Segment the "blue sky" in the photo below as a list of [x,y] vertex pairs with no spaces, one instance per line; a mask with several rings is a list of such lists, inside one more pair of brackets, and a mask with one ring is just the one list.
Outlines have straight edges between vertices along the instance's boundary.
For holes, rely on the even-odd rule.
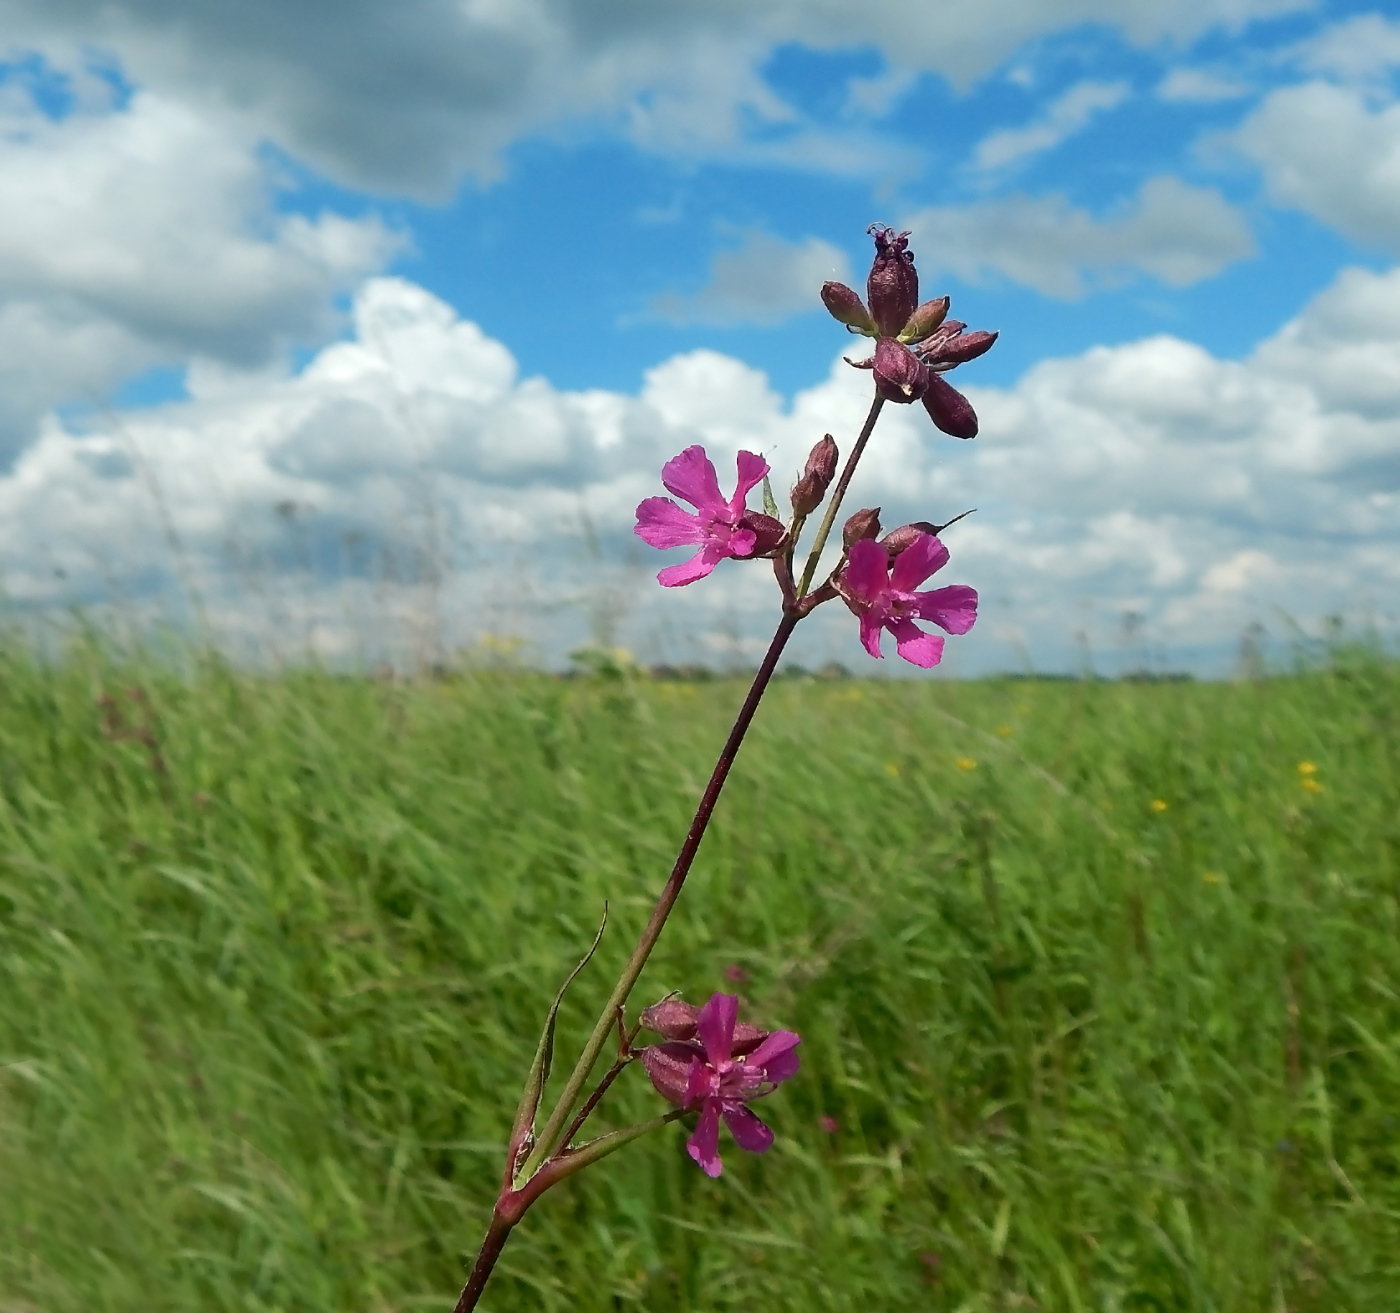
[[[772,578],[735,564],[681,593],[661,595],[629,516],[669,455],[699,439],[730,469],[739,446],[764,451],[781,488],[824,429],[847,442],[869,382],[839,366],[850,342],[816,299],[824,277],[863,282],[872,220],[910,228],[926,295],[951,293],[956,316],[1003,334],[994,352],[958,372],[984,419],[975,444],[956,444],[899,412],[856,493],[897,520],[979,511],[950,541],[956,575],[984,593],[979,628],[950,649],[949,671],[1140,663],[1227,672],[1247,626],[1315,633],[1330,615],[1392,631],[1400,578],[1400,271],[1400,24],[1372,5],[1268,0],[862,5],[836,0],[698,7],[549,0],[221,6],[201,0],[0,0],[0,376],[4,587],[14,609],[38,617],[76,604],[146,621],[199,601],[229,643],[411,658],[444,646],[506,643],[551,661],[592,635],[656,660],[746,660],[773,617]],[[812,622],[801,659],[863,662],[850,617],[831,608]]]

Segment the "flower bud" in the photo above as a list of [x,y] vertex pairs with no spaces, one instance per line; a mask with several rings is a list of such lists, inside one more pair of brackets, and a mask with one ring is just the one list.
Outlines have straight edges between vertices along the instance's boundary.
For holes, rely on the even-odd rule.
[[874,324],[866,307],[857,293],[849,287],[841,283],[828,281],[822,287],[821,298],[832,316],[849,328],[868,335],[874,335]]
[[883,398],[901,404],[908,404],[922,397],[928,386],[930,370],[907,348],[888,336],[877,340],[873,366],[875,386]]
[[697,1032],[698,1008],[678,998],[668,998],[642,1011],[639,1020],[643,1027],[660,1035],[669,1040],[692,1040]]
[[794,515],[808,515],[820,505],[834,477],[839,453],[832,435],[828,434],[812,448],[803,475],[791,489],[790,497]]
[[914,543],[919,536],[925,534],[937,537],[939,527],[929,522],[912,522],[896,528],[879,541],[893,559]]
[[906,343],[919,341],[935,331],[946,317],[950,304],[950,297],[946,296],[925,302],[916,309],[898,336],[899,341]]
[[876,538],[880,532],[879,507],[862,509],[849,517],[843,528],[843,543],[848,549],[857,541]]
[[773,555],[786,539],[786,528],[781,521],[762,513],[750,512],[743,517],[742,525],[755,533],[756,542],[749,556],[756,559]]
[[870,314],[879,337],[893,337],[902,331],[918,305],[918,280],[912,253],[907,250],[908,233],[897,233],[881,225],[873,225],[871,231],[876,247],[876,254],[868,279],[868,302]]
[[942,431],[960,439],[970,439],[976,437],[978,430],[978,419],[970,401],[935,372],[930,377],[929,387],[922,397],[923,404],[934,424]]
[[[700,1009],[677,998],[668,998],[642,1011],[639,1019],[641,1026],[662,1036],[669,1041],[693,1041],[697,1038]],[[733,1043],[733,1056],[742,1056],[755,1049],[770,1032],[749,1023],[737,1022],[734,1028]],[[646,1051],[653,1052],[668,1047],[662,1045]]]

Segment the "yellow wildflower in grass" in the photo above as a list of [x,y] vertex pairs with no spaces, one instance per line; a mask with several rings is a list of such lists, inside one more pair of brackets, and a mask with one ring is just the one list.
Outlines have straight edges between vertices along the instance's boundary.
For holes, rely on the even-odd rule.
[[966,771],[971,771],[976,769],[978,764],[976,760],[967,756],[962,756],[956,759],[956,765],[959,770]]
[[995,727],[994,733],[998,736],[1004,738],[1009,737],[1012,733],[1012,727],[1008,724],[1001,724]]
[[1311,776],[1317,773],[1317,766],[1310,760],[1299,761],[1297,768],[1298,773],[1303,776]]
[[900,775],[900,766],[895,762],[892,761],[885,764],[885,772],[892,777],[896,777]]
[[1324,786],[1314,778],[1310,776],[1305,776],[1300,782],[1303,788],[1307,791],[1313,793],[1320,793],[1324,791]]
[[1157,813],[1161,813],[1168,810],[1169,805],[1165,800],[1153,798],[1149,804],[1152,811]]
[[1222,878],[1215,872],[1208,871],[1201,874],[1201,878],[1203,882],[1212,885],[1218,885]]

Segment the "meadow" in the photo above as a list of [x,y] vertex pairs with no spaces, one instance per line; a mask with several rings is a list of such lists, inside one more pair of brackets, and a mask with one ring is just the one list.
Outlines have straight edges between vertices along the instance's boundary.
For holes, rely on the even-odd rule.
[[[1321,668],[1227,684],[1004,680],[948,682],[782,679],[770,692],[637,1002],[737,988],[749,1018],[801,1031],[803,1070],[761,1108],[779,1139],[761,1159],[724,1143],[725,1176],[712,1183],[684,1156],[682,1128],[669,1126],[546,1196],[515,1234],[483,1306],[492,1310],[1119,1311],[1400,1310],[1400,667],[1372,653],[1343,651]],[[743,684],[475,671],[409,682],[307,671],[243,674],[213,659],[120,659],[93,645],[43,664],[13,645],[0,656],[0,1309],[5,1313],[360,1313],[451,1308],[493,1200],[505,1135],[547,1001],[611,904],[608,937],[563,1009],[561,1062],[586,1031],[668,868]],[[652,1115],[660,1104],[638,1069],[625,1072],[601,1126]]]

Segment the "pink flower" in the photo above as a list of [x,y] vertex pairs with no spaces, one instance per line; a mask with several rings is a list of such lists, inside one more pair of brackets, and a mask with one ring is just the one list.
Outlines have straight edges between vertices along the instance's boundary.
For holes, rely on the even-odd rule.
[[659,582],[668,588],[688,584],[708,575],[721,559],[750,557],[771,552],[783,538],[783,526],[770,516],[746,510],[746,497],[770,469],[761,456],[742,450],[737,455],[738,482],[734,495],[727,502],[720,493],[716,472],[702,445],[692,445],[664,465],[661,478],[666,489],[697,508],[697,515],[685,511],[669,498],[655,497],[646,499],[637,506],[635,533],[650,545],[661,549],[697,543],[702,549],[687,562],[662,569],[658,575]]
[[738,997],[716,993],[700,1010],[674,999],[643,1012],[642,1023],[668,1037],[668,1042],[642,1049],[639,1054],[656,1090],[670,1102],[687,1110],[700,1109],[699,1123],[687,1143],[688,1153],[712,1179],[723,1171],[718,1149],[719,1120],[721,1116],[741,1148],[758,1154],[767,1150],[773,1142],[773,1132],[744,1105],[767,1094],[798,1071],[799,1059],[794,1051],[801,1038],[792,1031],[764,1032],[753,1026],[737,1025]]
[[881,657],[880,643],[883,628],[896,635],[898,655],[916,665],[929,669],[941,660],[944,638],[922,631],[914,622],[915,618],[929,620],[955,636],[969,631],[976,620],[977,592],[967,585],[954,585],[922,593],[913,589],[948,562],[949,552],[937,537],[919,531],[893,559],[885,546],[870,539],[861,539],[850,545],[848,562],[837,581],[837,588],[850,610],[860,619],[860,639],[871,656]]

